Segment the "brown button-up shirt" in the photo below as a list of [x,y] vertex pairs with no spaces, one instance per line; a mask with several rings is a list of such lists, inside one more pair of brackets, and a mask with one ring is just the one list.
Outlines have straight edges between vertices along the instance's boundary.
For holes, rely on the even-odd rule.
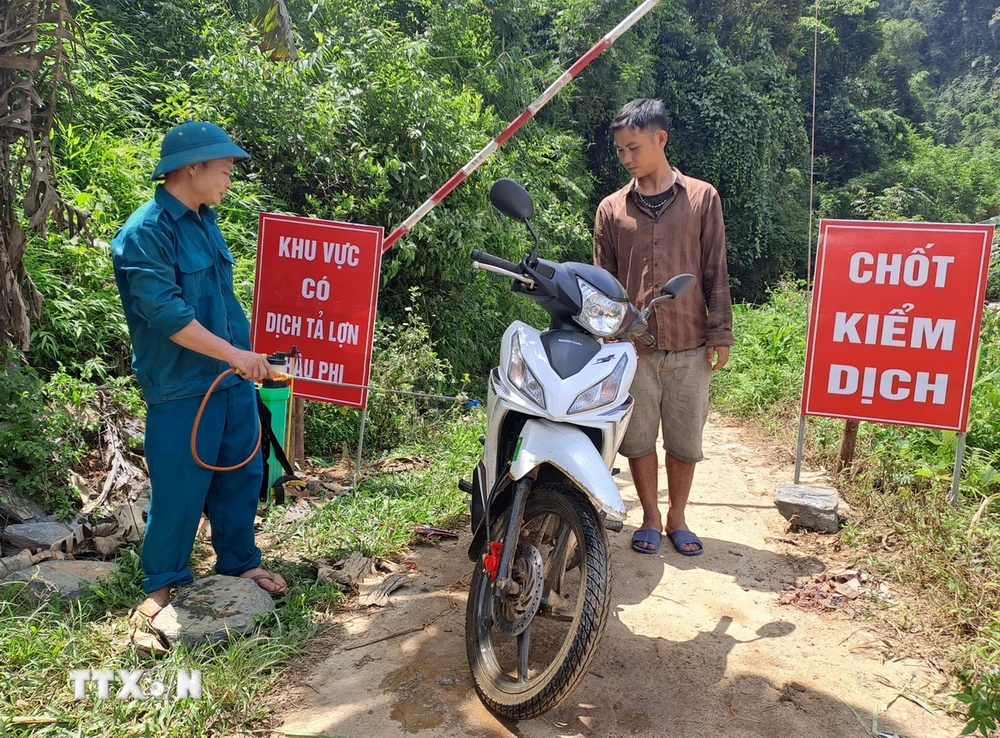
[[634,305],[641,309],[648,305],[670,278],[683,273],[693,273],[698,280],[695,288],[681,299],[659,302],[650,317],[648,330],[656,339],[658,349],[680,351],[702,346],[731,346],[734,342],[732,331],[732,307],[725,244],[725,230],[720,198],[715,188],[707,182],[685,176],[675,169],[674,194],[656,216],[634,195],[635,181],[604,199],[597,210],[594,232],[594,263],[606,269],[620,281]]

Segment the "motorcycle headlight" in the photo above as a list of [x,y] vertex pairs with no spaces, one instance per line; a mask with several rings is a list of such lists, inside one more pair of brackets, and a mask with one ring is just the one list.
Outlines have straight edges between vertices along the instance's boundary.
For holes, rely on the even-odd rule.
[[544,393],[541,385],[524,360],[521,350],[519,336],[516,332],[512,337],[511,344],[510,360],[507,369],[507,375],[511,383],[521,392],[541,408],[545,410],[545,402]]
[[598,408],[611,403],[617,396],[623,380],[628,361],[627,354],[622,356],[613,372],[600,382],[593,385],[579,394],[569,408],[568,413],[573,414]]
[[580,313],[573,318],[582,326],[595,335],[604,337],[614,335],[620,328],[627,311],[627,305],[622,302],[613,300],[579,277],[578,284],[581,291],[582,305]]

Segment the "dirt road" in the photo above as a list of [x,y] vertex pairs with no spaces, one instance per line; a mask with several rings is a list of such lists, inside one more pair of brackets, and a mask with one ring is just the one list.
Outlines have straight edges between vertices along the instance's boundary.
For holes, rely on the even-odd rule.
[[[666,538],[658,556],[638,555],[630,551],[629,540],[642,515],[623,458],[619,482],[630,511],[624,532],[611,535],[613,571],[612,613],[590,673],[565,705],[532,722],[501,723],[482,707],[471,686],[464,644],[465,585],[472,566],[466,556],[467,539],[417,548],[412,555],[420,570],[412,585],[393,595],[395,606],[376,613],[345,613],[330,655],[306,676],[304,685],[283,698],[284,731],[356,738],[378,738],[406,733],[436,737],[673,736],[688,738],[836,738],[859,737],[954,738],[961,725],[896,696],[906,684],[912,693],[940,681],[936,673],[917,661],[884,661],[870,645],[878,640],[857,621],[805,612],[777,603],[778,594],[798,576],[823,572],[827,564],[787,544],[766,540],[786,530],[771,501],[775,484],[791,479],[791,467],[771,462],[740,429],[714,424],[706,432],[706,460],[698,468],[688,522],[704,540],[707,551],[700,557],[685,558],[675,553]],[[352,650],[343,649],[430,622],[424,630]]]

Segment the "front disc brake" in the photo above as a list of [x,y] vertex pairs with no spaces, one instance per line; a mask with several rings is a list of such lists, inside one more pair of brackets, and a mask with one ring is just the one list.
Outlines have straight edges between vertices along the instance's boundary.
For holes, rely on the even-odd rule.
[[544,588],[544,566],[542,556],[536,547],[520,539],[511,568],[511,577],[520,587],[518,595],[505,595],[495,591],[492,598],[494,627],[505,637],[515,637],[525,630],[537,612],[541,602]]

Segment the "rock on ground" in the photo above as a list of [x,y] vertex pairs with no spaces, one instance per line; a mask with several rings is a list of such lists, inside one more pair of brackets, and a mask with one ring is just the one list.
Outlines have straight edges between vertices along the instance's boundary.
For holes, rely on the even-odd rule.
[[777,487],[775,495],[775,505],[783,517],[793,524],[804,528],[833,533],[838,532],[838,513],[839,495],[834,487],[822,485],[781,484]]
[[34,522],[10,525],[3,530],[3,540],[6,545],[15,549],[30,549],[49,548],[59,540],[72,532],[73,528],[61,522],[55,521],[48,521],[44,522]]
[[255,615],[275,609],[272,597],[251,580],[238,577],[215,575],[197,581],[193,584],[180,590],[171,603],[157,614],[152,624],[165,635],[172,645],[192,646],[202,642],[222,640],[233,634],[244,634],[255,628]]
[[23,523],[42,518],[46,515],[46,511],[39,505],[26,499],[12,490],[0,485],[0,520],[5,520],[12,523]]
[[110,576],[115,568],[115,564],[110,562],[79,560],[51,561],[41,563],[14,573],[2,580],[0,584],[7,585],[17,582],[26,582],[25,592],[39,600],[47,599],[57,592],[66,599],[77,599],[85,594],[85,583],[95,583],[100,579]]

